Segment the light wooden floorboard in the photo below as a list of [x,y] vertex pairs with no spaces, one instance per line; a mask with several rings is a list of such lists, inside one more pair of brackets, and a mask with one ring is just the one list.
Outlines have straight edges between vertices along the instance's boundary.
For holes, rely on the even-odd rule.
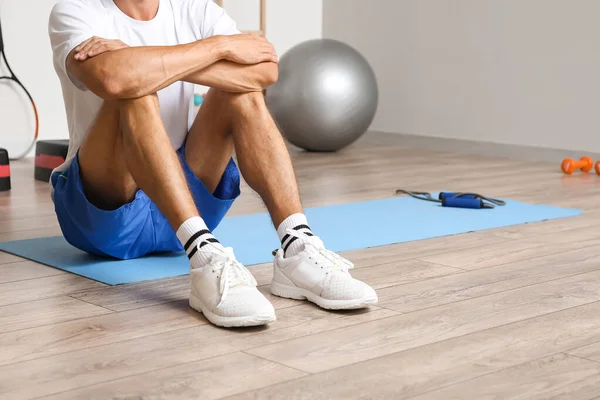
[[[463,249],[443,254],[424,257],[419,257],[420,260],[452,267],[472,270],[508,264],[548,255],[559,254],[564,252],[600,245],[600,232],[597,226],[582,228],[551,234],[537,236],[525,239],[521,239],[507,243],[501,243],[473,249]],[[600,226],[600,220],[597,221]]]
[[200,326],[208,323],[204,316],[189,308],[187,300],[117,313],[106,314],[101,316],[73,318],[62,322],[0,334],[0,346],[3,350],[0,354],[0,365],[7,365],[69,352],[97,347],[110,344],[168,332]]
[[51,276],[40,278],[4,283],[0,284],[0,306],[15,304],[39,300],[52,297],[63,296],[78,291],[103,287],[107,285],[71,274],[61,274],[59,275]]
[[589,399],[600,393],[600,364],[564,354],[552,356],[533,361],[498,372],[415,397],[413,400],[437,400],[441,399],[450,400],[468,400],[472,399],[485,400],[503,399],[508,400],[533,400],[540,399],[567,400],[575,398],[580,399]]
[[143,399],[147,398],[164,399],[217,399],[244,391],[298,378],[307,374],[241,352],[237,352],[205,360],[183,364],[171,368],[167,368],[87,387],[48,397],[44,399],[124,399]]
[[[393,311],[380,309],[369,312],[337,313],[331,314],[312,306],[305,304],[300,306],[286,309],[278,312],[278,324],[266,329],[226,330],[206,325],[166,332],[84,349],[2,366],[0,372],[3,382],[0,399],[30,398],[71,390],[187,363],[198,361],[300,336],[313,335],[319,332],[338,329],[396,315]],[[34,375],[30,371],[37,371]]]
[[[189,294],[190,287],[188,275],[164,280],[143,282],[124,286],[106,286],[89,290],[84,290],[70,294],[73,297],[115,311],[124,311],[187,299]],[[281,298],[277,298],[271,295],[267,286],[261,286],[260,289],[269,299],[276,308],[283,308],[297,305],[298,301]],[[262,280],[264,281],[264,275],[273,274],[269,269],[262,268],[258,271],[263,276]]]
[[16,262],[19,262],[26,261],[25,259],[0,251],[0,265],[5,264]]
[[353,270],[352,274],[355,278],[369,283],[374,289],[381,289],[410,283],[443,276],[458,274],[465,271],[458,268],[447,267],[417,260],[407,260],[405,261],[394,262],[363,268],[358,268]]
[[600,362],[600,342],[596,342],[584,347],[573,349],[568,351],[569,354],[584,358],[598,362]]
[[305,337],[252,349],[249,353],[307,372],[316,373],[356,362],[363,361],[439,341],[488,329],[505,324],[550,313],[600,300],[600,286],[596,284],[600,277],[600,270],[590,273],[578,275],[558,282],[554,281],[499,293],[423,310],[347,328],[342,332],[325,332],[309,337]]
[[63,271],[58,269],[48,267],[32,261],[18,261],[6,264],[0,264],[0,284],[44,277],[67,274]]
[[548,281],[559,279],[586,272],[594,271],[600,268],[600,253],[597,247],[589,247],[580,250],[576,250],[556,255],[535,258],[505,265],[466,272],[462,274],[436,278],[404,285],[399,288],[392,287],[379,290],[380,301],[388,307],[404,312],[408,312],[469,299]]
[[16,241],[20,240],[33,239],[37,238],[59,236],[61,235],[61,231],[59,226],[52,226],[43,228],[10,232],[4,233],[0,233],[0,242]]
[[[600,178],[594,174],[562,175],[558,164],[539,163],[402,147],[402,141],[394,135],[367,135],[346,151],[330,154],[292,152],[303,201],[307,207],[389,198],[399,188],[430,191],[444,189],[473,192],[527,202],[583,209],[581,216],[346,252],[342,254],[356,264],[352,274],[377,288],[381,304],[367,311],[331,313],[304,302],[273,297],[268,291],[272,272],[271,263],[250,267],[262,291],[276,307],[278,321],[265,329],[224,330],[214,327],[188,306],[188,276],[112,287],[0,252],[0,399],[41,398],[69,399],[106,398],[207,399],[228,397],[242,399],[480,399],[542,398],[589,399],[600,395],[600,230]],[[13,191],[0,193],[0,241],[60,235],[47,183],[34,182],[31,159],[11,164]],[[231,209],[230,216],[266,211],[259,197],[242,181],[243,194]]]
[[148,281],[127,285],[111,286],[107,286],[71,293],[72,297],[115,311],[120,312],[167,303],[184,300],[188,298],[190,287],[188,275],[179,277],[166,279],[158,281]]
[[[337,399],[357,398],[362,399],[390,399],[399,400],[408,399],[449,385],[458,383],[562,352],[568,349],[600,341],[600,301],[524,320],[414,348],[356,363],[259,390],[232,397],[232,399]],[[396,325],[396,335],[402,335],[402,325]],[[346,346],[345,351],[350,353],[354,350]]]
[[50,214],[49,216],[37,215],[29,219],[25,219],[21,218],[17,219],[13,219],[8,221],[3,221],[0,225],[0,233],[6,233],[24,231],[43,228],[50,228],[55,227],[59,224],[55,215]]
[[575,217],[553,220],[544,221],[537,223],[533,223],[513,226],[494,229],[487,231],[496,236],[504,237],[510,239],[525,239],[537,236],[557,233],[561,232],[570,231],[581,228],[595,227],[599,224],[600,210],[587,211],[583,214]]
[[61,296],[35,301],[8,305],[0,307],[0,320],[2,323],[0,326],[0,333],[13,331],[41,326],[54,324],[75,319],[111,313],[111,311],[67,296]]

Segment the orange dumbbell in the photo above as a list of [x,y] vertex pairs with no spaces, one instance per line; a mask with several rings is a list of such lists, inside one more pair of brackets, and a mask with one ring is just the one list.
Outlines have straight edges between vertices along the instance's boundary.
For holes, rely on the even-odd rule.
[[[590,157],[584,156],[578,161],[568,158],[563,161],[561,167],[562,171],[567,174],[571,174],[580,168],[584,172],[590,172],[594,167],[594,161]],[[598,164],[596,167],[598,172]]]

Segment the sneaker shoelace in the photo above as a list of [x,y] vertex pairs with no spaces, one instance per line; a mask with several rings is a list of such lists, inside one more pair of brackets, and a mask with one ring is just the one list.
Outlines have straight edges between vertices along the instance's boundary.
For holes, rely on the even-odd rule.
[[257,283],[254,277],[248,269],[236,259],[232,249],[230,248],[225,248],[224,251],[209,244],[213,253],[219,254],[220,256],[225,258],[225,262],[221,263],[222,268],[219,272],[219,284],[220,300],[216,308],[221,308],[229,293],[229,290],[234,287],[239,285],[256,286]]
[[317,254],[320,258],[321,263],[332,269],[347,273],[350,270],[354,268],[354,264],[344,258],[336,253],[325,248],[324,244],[320,238],[316,236],[310,236],[298,231],[290,229],[286,231],[286,233],[302,241],[305,245],[313,248],[315,254]]

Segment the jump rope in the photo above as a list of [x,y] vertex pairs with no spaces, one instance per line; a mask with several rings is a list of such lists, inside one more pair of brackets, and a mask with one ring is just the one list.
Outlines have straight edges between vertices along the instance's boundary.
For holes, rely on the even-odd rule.
[[445,207],[479,209],[492,209],[496,206],[502,206],[507,205],[505,201],[484,196],[474,193],[472,193],[440,192],[437,199],[432,197],[431,193],[410,191],[399,189],[396,192],[397,195],[401,194],[405,194],[420,200],[438,203]]
[[35,117],[35,130],[31,141],[26,150],[19,154],[11,156],[12,160],[20,159],[26,156],[34,147],[39,134],[39,117],[37,107],[30,93],[14,73],[9,64],[6,56],[2,32],[1,19],[0,17],[0,65],[3,60],[9,75],[4,75],[0,76],[0,81],[11,81],[17,84],[17,86],[21,88],[29,100]]

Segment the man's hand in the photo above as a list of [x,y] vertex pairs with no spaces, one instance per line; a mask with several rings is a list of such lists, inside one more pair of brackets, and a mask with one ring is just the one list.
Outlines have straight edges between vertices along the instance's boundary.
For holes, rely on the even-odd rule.
[[110,40],[97,37],[92,37],[82,43],[74,49],[75,53],[74,58],[79,61],[84,61],[88,59],[104,53],[110,51],[118,50],[129,47],[126,44],[119,40]]
[[279,58],[273,45],[264,37],[250,34],[240,34],[222,37],[226,47],[225,59],[238,64],[247,65],[253,65],[265,62],[270,62],[279,63]]

